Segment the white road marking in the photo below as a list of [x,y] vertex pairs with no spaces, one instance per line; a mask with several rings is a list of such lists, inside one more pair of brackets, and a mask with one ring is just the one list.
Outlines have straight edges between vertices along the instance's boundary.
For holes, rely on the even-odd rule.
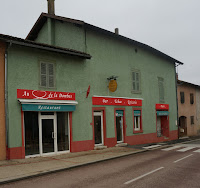
[[179,145],[177,146],[170,147],[168,148],[162,149],[163,151],[167,151],[175,149],[182,147],[184,147]]
[[125,185],[126,183],[126,185],[131,183],[146,176],[151,174],[164,168],[165,167],[161,167],[145,174],[131,180],[124,183]]
[[173,162],[176,163],[189,157],[193,155],[194,154],[191,154],[187,156],[182,158],[175,161]]
[[184,152],[192,149],[196,147],[186,147],[184,148],[176,151],[183,152]]
[[153,146],[142,147],[145,149],[149,149],[161,146],[162,145],[151,145]]
[[197,150],[193,152],[199,152],[200,154],[200,149]]

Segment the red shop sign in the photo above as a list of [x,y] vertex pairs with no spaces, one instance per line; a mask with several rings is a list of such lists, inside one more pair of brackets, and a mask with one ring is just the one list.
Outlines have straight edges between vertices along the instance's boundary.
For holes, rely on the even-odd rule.
[[64,92],[50,91],[31,90],[21,89],[17,89],[17,98],[24,99],[40,99],[57,100],[75,100],[75,93]]
[[92,97],[92,104],[95,105],[112,105],[127,106],[142,106],[142,100],[140,99],[134,99],[124,98],[120,98],[104,97]]
[[169,104],[156,104],[156,110],[169,110]]

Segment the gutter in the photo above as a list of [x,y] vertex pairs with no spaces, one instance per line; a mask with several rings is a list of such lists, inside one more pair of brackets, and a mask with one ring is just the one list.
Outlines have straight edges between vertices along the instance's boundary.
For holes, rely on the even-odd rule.
[[[175,80],[176,92],[176,99],[177,113],[177,120],[178,134],[178,140],[179,138],[179,120],[178,107],[178,96],[177,91],[178,87],[177,89],[177,84],[178,78],[177,80],[176,66],[176,62],[174,65],[175,76]],[[178,64],[177,66],[179,66]]]

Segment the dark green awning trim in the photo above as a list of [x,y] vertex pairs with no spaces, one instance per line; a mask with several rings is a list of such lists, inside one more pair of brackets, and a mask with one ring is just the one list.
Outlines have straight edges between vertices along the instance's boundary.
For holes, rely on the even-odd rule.
[[76,107],[75,105],[52,105],[36,104],[22,104],[22,111],[49,111],[47,112],[51,111],[54,112],[59,111],[68,112],[75,111]]
[[116,117],[123,117],[123,110],[117,110],[116,113]]
[[169,114],[169,112],[167,111],[157,111],[157,116],[168,116]]
[[134,116],[141,116],[141,111],[139,110],[134,110]]

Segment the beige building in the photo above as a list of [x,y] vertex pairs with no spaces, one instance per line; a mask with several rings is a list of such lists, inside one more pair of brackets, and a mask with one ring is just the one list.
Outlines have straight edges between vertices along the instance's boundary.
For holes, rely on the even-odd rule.
[[184,81],[178,80],[177,88],[178,102],[178,106],[179,126],[179,137],[190,136],[195,136],[200,134],[200,86],[190,83]]

